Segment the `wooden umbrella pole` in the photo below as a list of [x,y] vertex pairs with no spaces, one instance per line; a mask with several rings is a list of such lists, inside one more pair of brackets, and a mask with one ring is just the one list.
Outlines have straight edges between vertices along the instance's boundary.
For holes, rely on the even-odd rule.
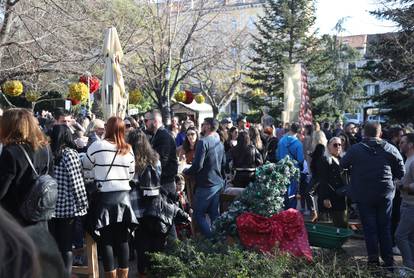
[[87,75],[87,79],[88,93],[88,114],[92,113],[91,112],[91,100],[90,85],[90,79],[91,75],[88,71],[86,74]]

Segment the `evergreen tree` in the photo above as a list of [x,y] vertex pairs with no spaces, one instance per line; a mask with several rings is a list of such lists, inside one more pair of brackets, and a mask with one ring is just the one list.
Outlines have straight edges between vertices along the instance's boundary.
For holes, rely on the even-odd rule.
[[258,33],[253,36],[254,41],[252,48],[251,64],[249,65],[248,80],[246,84],[251,90],[245,97],[251,106],[258,108],[271,102],[274,116],[279,116],[283,106],[283,91],[284,77],[283,72],[286,67],[291,64],[298,63],[310,64],[312,60],[312,56],[310,52],[315,46],[317,41],[310,29],[315,24],[314,7],[314,0],[266,0],[264,11],[264,15],[260,17],[256,25]]
[[[356,67],[356,61],[360,59],[361,55],[358,51],[347,45],[342,43],[342,38],[338,35],[324,35],[321,39],[318,49],[313,53],[314,61],[308,66],[309,76],[309,91],[312,104],[312,112],[316,121],[329,121],[340,118],[344,112],[354,112],[357,108],[364,91],[362,85],[363,79],[363,70]],[[337,34],[341,31],[341,27],[337,25]]]
[[375,81],[397,82],[403,86],[395,89],[391,88],[378,95],[373,96],[373,101],[377,102],[381,109],[388,110],[387,114],[393,122],[403,122],[414,121],[414,117],[412,112],[414,109],[414,92],[413,88],[414,82],[414,70],[413,66],[414,62],[414,0],[385,0],[387,9],[379,10],[372,13],[381,18],[394,21],[400,28],[399,32],[384,34],[378,37],[370,50],[372,54],[372,59],[367,65],[369,72],[369,77]]

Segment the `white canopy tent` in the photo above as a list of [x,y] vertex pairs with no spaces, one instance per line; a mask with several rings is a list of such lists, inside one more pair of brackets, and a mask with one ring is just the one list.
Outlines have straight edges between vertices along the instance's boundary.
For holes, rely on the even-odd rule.
[[212,117],[213,117],[213,110],[211,105],[206,103],[203,103],[199,104],[194,101],[190,104],[186,104],[179,102],[174,103],[171,107],[171,109],[174,115],[180,116],[184,116],[185,115],[193,120],[198,127],[200,128],[205,118]]

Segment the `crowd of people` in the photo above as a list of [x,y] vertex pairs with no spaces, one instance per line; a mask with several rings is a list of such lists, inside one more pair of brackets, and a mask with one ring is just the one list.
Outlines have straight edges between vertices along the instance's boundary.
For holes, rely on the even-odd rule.
[[[73,257],[73,248],[82,248],[85,230],[97,241],[106,277],[128,277],[129,260],[136,255],[138,272],[143,278],[151,266],[147,252],[163,251],[168,241],[183,238],[183,228],[187,237],[197,233],[206,238],[212,238],[214,221],[220,214],[220,195],[227,187],[244,188],[255,179],[256,168],[265,163],[274,163],[288,156],[293,159],[301,173],[300,179],[291,181],[285,197],[285,208],[298,208],[313,221],[332,221],[337,228],[349,228],[349,219],[358,218],[362,223],[369,265],[380,266],[380,256],[384,266],[390,269],[394,266],[393,254],[400,251],[405,267],[414,269],[414,223],[411,217],[414,209],[414,133],[411,125],[382,128],[378,122],[367,122],[361,127],[353,123],[327,123],[302,126],[296,123],[277,126],[269,115],[263,116],[260,123],[248,123],[245,117],[240,117],[234,122],[228,118],[219,121],[206,117],[200,125],[187,118],[173,117],[170,126],[164,126],[161,114],[155,110],[136,117],[112,117],[105,121],[89,116],[76,118],[67,111],[58,110],[52,115],[45,111],[36,116],[26,109],[14,108],[6,110],[0,119],[0,217],[5,225],[0,226],[0,246],[7,246],[0,251],[0,259],[16,254],[1,270],[15,273],[11,277],[35,277],[28,273],[42,273],[42,260],[33,255],[41,241],[33,239],[40,234],[54,237],[55,246],[49,241],[49,249],[60,253],[61,263],[53,264],[55,268],[66,268],[65,274],[69,276],[73,264],[80,258]],[[46,215],[35,218],[23,212],[22,208],[35,195],[46,204],[41,209]],[[49,186],[40,179],[46,175],[52,176],[58,185],[56,194],[33,191],[34,181]],[[51,215],[47,214],[50,203],[54,210]],[[25,232],[18,231],[18,225],[25,227]],[[44,231],[39,233],[34,228]]]

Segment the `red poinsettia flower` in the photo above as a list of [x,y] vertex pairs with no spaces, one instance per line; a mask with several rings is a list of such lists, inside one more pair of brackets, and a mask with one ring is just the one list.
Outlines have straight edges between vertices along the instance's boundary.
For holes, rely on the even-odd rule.
[[[96,92],[99,88],[100,86],[100,82],[98,78],[94,76],[90,77],[89,78],[89,84],[90,92],[91,94]],[[81,77],[80,75],[79,82],[85,83],[84,84],[88,85],[88,76],[84,75],[82,75]]]

